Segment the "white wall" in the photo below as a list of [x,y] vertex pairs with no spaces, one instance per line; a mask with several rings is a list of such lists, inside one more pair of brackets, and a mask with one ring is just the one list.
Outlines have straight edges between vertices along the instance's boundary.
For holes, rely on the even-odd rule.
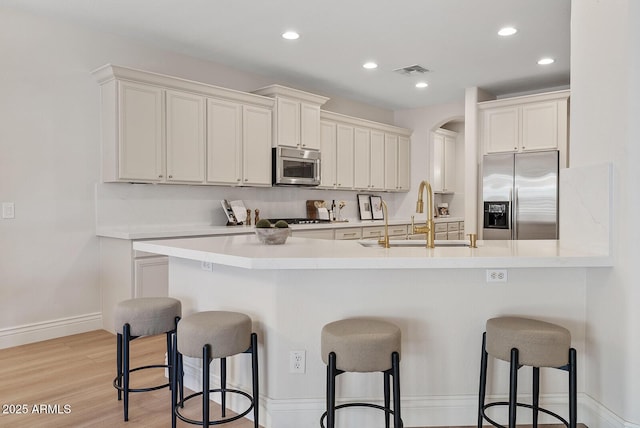
[[[0,55],[2,64],[0,68],[0,201],[15,201],[16,219],[0,221],[0,347],[16,345],[19,339],[33,341],[100,327],[100,293],[98,281],[98,241],[95,235],[95,223],[112,224],[123,221],[148,222],[215,222],[223,212],[215,212],[221,198],[249,198],[253,209],[264,202],[265,213],[284,214],[279,210],[293,207],[289,198],[294,198],[296,209],[304,211],[304,199],[344,199],[351,202],[346,211],[356,216],[355,192],[322,192],[275,189],[267,190],[115,184],[99,184],[99,87],[89,72],[100,66],[110,63],[162,73],[240,90],[250,91],[272,83],[288,84],[145,45],[138,42],[87,28],[0,7]],[[392,112],[332,96],[331,108],[337,112],[385,122],[392,122]],[[390,207],[395,207],[395,196],[389,196]]]
[[600,1],[596,0],[573,0],[572,5],[571,78],[571,130],[570,153],[572,166],[583,166],[611,160],[614,169],[613,210],[613,250],[616,261],[613,269],[591,270],[587,280],[587,360],[582,363],[587,367],[585,383],[587,394],[629,424],[640,424],[640,336],[637,331],[640,324],[640,288],[638,282],[640,253],[637,214],[640,208],[637,186],[640,181],[640,100],[640,87],[637,79],[640,74],[640,33],[637,24],[640,20],[640,4],[635,0]]

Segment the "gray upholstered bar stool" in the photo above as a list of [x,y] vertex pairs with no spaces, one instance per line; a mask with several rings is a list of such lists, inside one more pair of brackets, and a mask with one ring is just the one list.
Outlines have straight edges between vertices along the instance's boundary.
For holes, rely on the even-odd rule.
[[[172,342],[171,337],[175,333],[177,323],[181,315],[181,302],[176,299],[166,297],[133,298],[120,302],[116,306],[114,315],[117,337],[117,374],[113,384],[118,392],[118,401],[124,396],[124,420],[128,422],[129,392],[143,392],[155,390],[170,386],[170,382],[162,385],[144,388],[130,388],[130,374],[135,371],[151,368],[172,368],[171,358],[173,354],[171,347]],[[130,342],[138,337],[158,335],[166,333],[167,341],[167,353],[168,365],[152,365],[130,368]]]
[[[502,427],[486,415],[486,409],[495,406],[508,406],[509,428],[515,428],[517,407],[532,408],[533,418],[533,426],[537,428],[539,411],[555,417],[568,427],[575,428],[577,421],[577,391],[576,350],[572,348],[570,332],[566,328],[550,323],[521,317],[498,317],[486,321],[486,330],[483,336],[479,395],[478,427],[480,428],[485,420],[497,427]],[[567,371],[569,375],[569,422],[559,415],[539,406],[539,371],[541,367],[556,368]],[[509,401],[485,404],[488,355],[510,363],[510,378]],[[533,366],[532,404],[517,403],[517,381],[518,369],[522,366]]]
[[[327,374],[326,409],[320,420],[320,426],[324,428],[324,419],[327,419],[327,428],[335,428],[335,411],[340,408],[361,406],[379,409],[385,411],[385,427],[390,427],[390,415],[394,415],[394,428],[402,428],[400,397],[400,377],[399,366],[401,346],[401,330],[395,325],[385,321],[369,319],[346,319],[333,322],[324,326],[321,333],[321,352],[323,361],[327,364]],[[347,403],[336,406],[336,376],[346,372],[383,372],[384,406],[368,403]],[[390,380],[393,376],[393,410],[390,406]]]
[[[258,350],[257,335],[252,332],[252,322],[249,316],[238,312],[218,311],[206,311],[192,314],[182,319],[178,324],[173,346],[174,354],[173,360],[178,362],[174,367],[172,394],[172,427],[176,427],[177,418],[185,422],[205,427],[231,422],[246,416],[253,408],[254,427],[258,428],[259,424]],[[226,358],[242,353],[251,353],[252,371],[252,395],[240,390],[227,388],[226,383]],[[178,400],[178,389],[182,390],[182,366],[183,356],[203,359],[202,380],[202,391]],[[232,417],[225,417],[226,393],[238,394],[248,399],[248,406],[246,410]],[[191,419],[181,414],[181,409],[187,401],[202,396],[202,420]],[[210,364],[213,359],[220,359],[221,381],[220,388],[210,389]],[[221,419],[210,420],[210,392],[219,392],[221,396]]]

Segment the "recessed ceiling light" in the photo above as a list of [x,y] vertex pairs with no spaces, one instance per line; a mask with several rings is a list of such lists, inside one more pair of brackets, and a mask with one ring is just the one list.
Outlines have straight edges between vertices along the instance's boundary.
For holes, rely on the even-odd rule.
[[539,66],[540,65],[548,65],[554,63],[555,60],[552,58],[543,58],[538,61]]
[[378,67],[378,64],[374,62],[367,62],[363,64],[363,68],[368,69],[374,69]]
[[283,32],[282,36],[284,39],[291,40],[295,40],[299,38],[300,37],[298,33],[294,31],[288,31],[284,33]]
[[501,29],[500,29],[498,33],[498,35],[503,36],[509,36],[513,35],[517,33],[517,29],[516,29],[513,27],[505,27]]
[[428,87],[428,83],[426,82],[420,82],[416,83],[415,87],[418,88],[424,88]]

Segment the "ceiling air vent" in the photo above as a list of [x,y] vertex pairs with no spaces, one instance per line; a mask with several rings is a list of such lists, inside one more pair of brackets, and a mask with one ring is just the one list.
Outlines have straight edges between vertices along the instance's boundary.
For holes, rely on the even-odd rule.
[[421,66],[416,64],[417,65],[413,65],[401,68],[396,69],[393,71],[403,75],[409,76],[423,74],[429,72],[429,70]]

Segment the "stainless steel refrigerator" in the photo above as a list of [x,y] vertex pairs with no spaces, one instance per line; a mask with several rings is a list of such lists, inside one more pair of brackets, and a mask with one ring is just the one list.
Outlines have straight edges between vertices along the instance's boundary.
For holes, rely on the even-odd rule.
[[483,156],[483,207],[484,211],[483,228],[483,239],[519,239],[523,240],[536,239],[558,239],[558,180],[559,158],[558,151],[507,154],[492,154]]

